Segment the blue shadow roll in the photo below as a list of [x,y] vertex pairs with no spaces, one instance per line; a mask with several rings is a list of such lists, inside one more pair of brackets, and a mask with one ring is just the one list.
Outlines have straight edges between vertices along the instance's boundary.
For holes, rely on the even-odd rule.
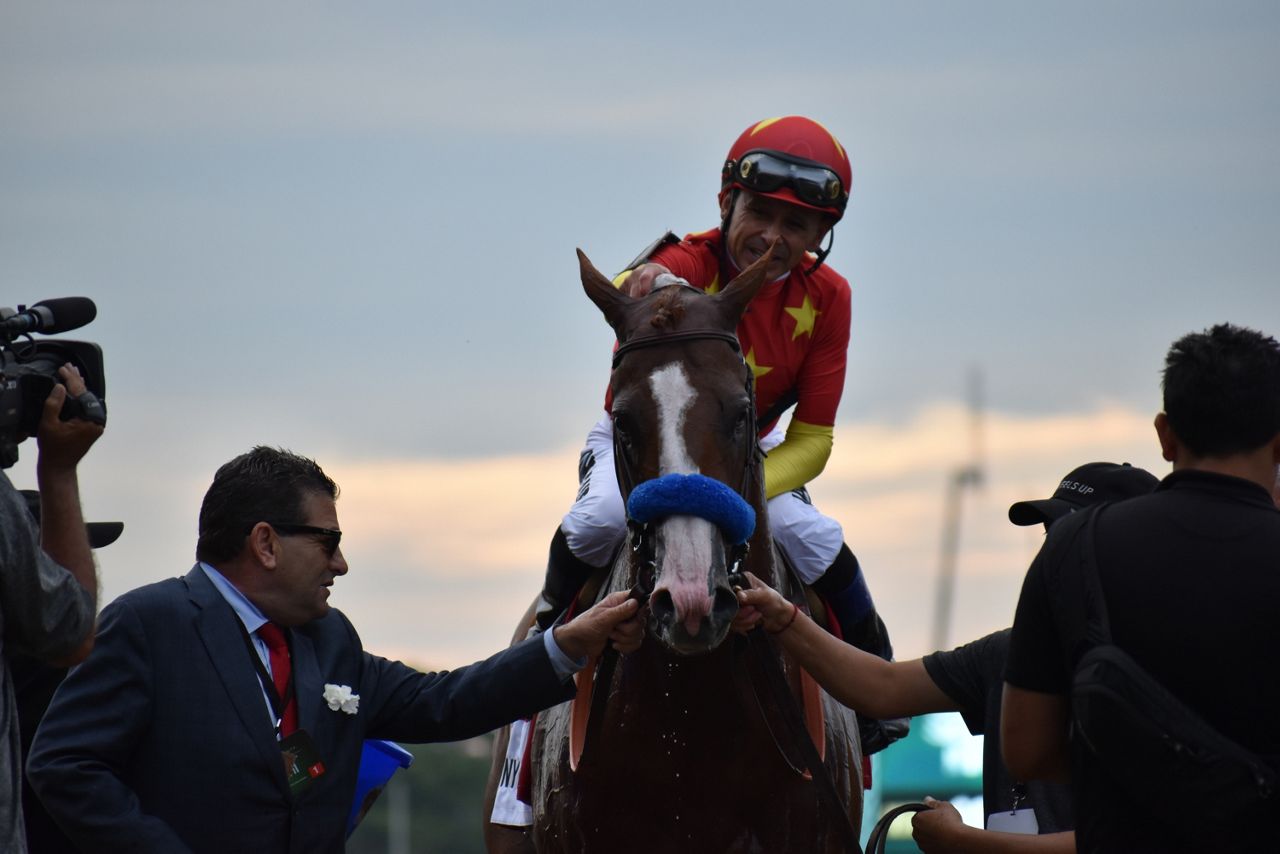
[[646,523],[673,515],[693,515],[707,520],[719,526],[727,538],[735,545],[746,542],[754,530],[755,513],[752,507],[735,491],[719,481],[700,474],[669,474],[643,482],[633,490],[628,500],[628,516],[637,522]]

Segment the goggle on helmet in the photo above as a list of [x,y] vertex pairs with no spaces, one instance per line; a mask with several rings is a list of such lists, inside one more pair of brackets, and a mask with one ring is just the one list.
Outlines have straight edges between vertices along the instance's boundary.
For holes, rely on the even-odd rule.
[[827,129],[813,120],[798,115],[760,121],[744,131],[730,150],[722,171],[722,194],[735,186],[762,195],[833,214],[837,220],[841,218],[847,205],[851,175],[849,159],[843,147]]

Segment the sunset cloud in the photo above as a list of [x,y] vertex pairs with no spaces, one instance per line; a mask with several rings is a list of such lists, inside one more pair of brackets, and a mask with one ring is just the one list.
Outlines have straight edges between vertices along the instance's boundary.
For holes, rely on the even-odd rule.
[[[576,488],[577,447],[549,453],[470,460],[330,461],[326,467],[344,488],[339,510],[350,542],[348,557],[360,569],[341,582],[339,597],[349,612],[366,604],[383,610],[357,621],[373,648],[389,647],[411,656],[438,660],[442,641],[455,650],[472,649],[474,658],[503,640],[540,585],[548,541]],[[842,423],[837,428],[838,450],[812,490],[817,504],[844,524],[847,540],[859,557],[902,656],[928,652],[947,479],[967,455],[969,415],[961,406],[930,407],[905,424]],[[1017,500],[1049,496],[1064,473],[1082,463],[1097,460],[1129,461],[1162,475],[1148,414],[1108,405],[1088,414],[1042,417],[994,413],[986,419],[985,484],[964,494],[951,641],[958,643],[1010,622],[1020,580],[1042,537],[1041,528],[1019,528],[1007,522],[1007,506]],[[440,622],[428,626],[416,615],[427,608]],[[423,603],[446,596],[455,603],[447,609]],[[474,647],[458,642],[472,636]]]

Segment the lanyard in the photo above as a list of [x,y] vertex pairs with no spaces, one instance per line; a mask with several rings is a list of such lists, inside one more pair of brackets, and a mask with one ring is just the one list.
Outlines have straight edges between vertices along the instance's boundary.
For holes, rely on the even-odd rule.
[[280,739],[284,711],[295,693],[293,671],[290,666],[290,675],[285,687],[285,696],[282,698],[277,691],[274,682],[243,623],[237,620],[241,630],[241,634],[258,677],[265,696],[270,706],[277,739]]

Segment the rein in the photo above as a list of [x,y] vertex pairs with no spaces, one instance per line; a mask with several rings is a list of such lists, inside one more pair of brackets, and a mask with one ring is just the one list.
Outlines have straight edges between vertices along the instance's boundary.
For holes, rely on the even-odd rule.
[[769,639],[764,630],[758,626],[747,634],[749,649],[754,650],[765,673],[766,687],[792,735],[817,790],[818,797],[833,813],[832,822],[837,828],[846,851],[863,854],[857,832],[844,809],[832,778],[820,753],[809,733],[801,710],[787,682],[778,658],[773,653]]

